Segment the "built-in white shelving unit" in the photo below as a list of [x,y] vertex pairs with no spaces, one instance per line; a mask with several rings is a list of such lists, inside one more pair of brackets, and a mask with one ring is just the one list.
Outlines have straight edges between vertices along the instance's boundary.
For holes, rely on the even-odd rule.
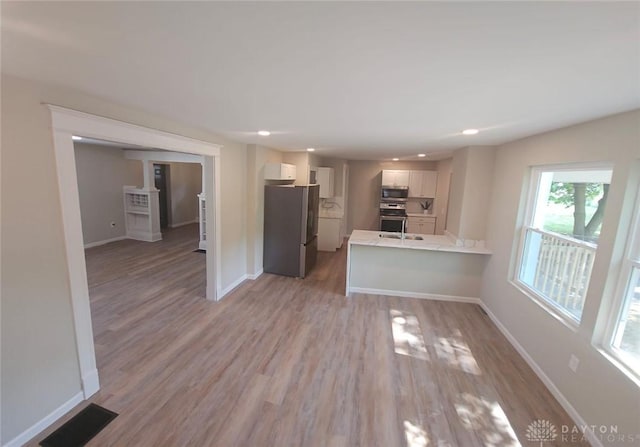
[[136,187],[125,186],[123,190],[126,235],[128,238],[151,242],[157,241],[162,239],[159,220],[159,204],[158,191],[135,188]]

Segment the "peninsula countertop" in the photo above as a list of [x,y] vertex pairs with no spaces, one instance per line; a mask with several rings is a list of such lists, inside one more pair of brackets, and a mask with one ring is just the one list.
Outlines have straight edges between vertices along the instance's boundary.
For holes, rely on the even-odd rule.
[[396,233],[387,233],[378,231],[358,230],[354,230],[351,235],[348,241],[349,245],[356,245],[417,250],[439,251],[460,253],[489,255],[493,253],[485,247],[473,247],[457,246],[449,237],[440,235],[408,234],[411,236],[421,236],[424,240],[404,239],[397,239],[380,236],[387,234],[398,234]]

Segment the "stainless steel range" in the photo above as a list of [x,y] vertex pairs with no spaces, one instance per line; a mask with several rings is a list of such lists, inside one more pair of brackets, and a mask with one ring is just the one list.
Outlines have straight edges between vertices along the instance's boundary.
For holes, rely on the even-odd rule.
[[406,202],[404,201],[385,200],[380,203],[380,231],[397,232],[402,232],[403,223],[407,217],[406,210]]

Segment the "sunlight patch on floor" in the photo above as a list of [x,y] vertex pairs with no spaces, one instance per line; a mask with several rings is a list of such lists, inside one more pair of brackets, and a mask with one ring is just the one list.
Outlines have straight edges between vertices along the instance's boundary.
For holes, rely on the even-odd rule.
[[395,353],[412,357],[423,360],[429,360],[424,338],[422,334],[418,318],[414,315],[399,310],[391,309],[390,314]]
[[462,340],[450,337],[439,337],[435,345],[436,354],[438,358],[445,361],[451,366],[467,373],[477,375],[481,375],[481,372],[473,355],[468,345]]
[[505,413],[499,404],[483,398],[474,396],[468,393],[462,393],[455,405],[456,411],[464,427],[475,432],[482,438],[483,444],[487,447],[522,447]]
[[429,445],[429,440],[425,431],[425,430],[416,424],[414,424],[409,421],[405,420],[404,422],[405,434],[407,442],[407,447],[425,447]]

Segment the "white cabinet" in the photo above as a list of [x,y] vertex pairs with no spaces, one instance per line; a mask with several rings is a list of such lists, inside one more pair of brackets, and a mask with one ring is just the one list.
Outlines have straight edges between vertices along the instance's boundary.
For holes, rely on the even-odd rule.
[[318,225],[318,251],[334,251],[342,246],[341,227],[342,219],[334,218],[324,218],[320,217]]
[[126,236],[132,239],[150,242],[154,242],[162,239],[159,216],[159,191],[154,188],[153,190],[135,188],[128,186],[124,186],[123,191],[125,218],[125,224]]
[[436,216],[414,217],[408,217],[407,233],[424,234],[435,234],[436,220]]
[[265,176],[265,180],[296,180],[296,166],[291,164],[283,163],[267,163],[264,168]]
[[410,171],[402,170],[382,170],[382,186],[396,186],[409,187],[409,177]]
[[327,167],[318,167],[316,173],[316,182],[320,185],[319,192],[319,198],[330,198],[334,197],[334,169]]
[[409,197],[422,198],[435,198],[437,185],[437,171],[409,171],[409,192],[408,190]]

